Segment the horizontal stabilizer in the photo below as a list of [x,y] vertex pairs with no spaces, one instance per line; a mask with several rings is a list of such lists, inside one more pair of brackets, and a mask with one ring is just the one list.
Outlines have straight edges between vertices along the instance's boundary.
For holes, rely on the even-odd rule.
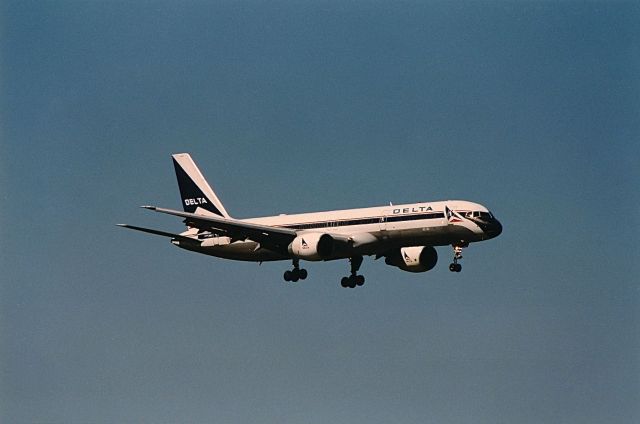
[[195,243],[199,243],[199,240],[184,236],[183,235],[175,234],[158,230],[140,227],[130,225],[126,224],[117,224],[118,226],[135,230],[143,232],[162,236],[167,237],[181,241]]

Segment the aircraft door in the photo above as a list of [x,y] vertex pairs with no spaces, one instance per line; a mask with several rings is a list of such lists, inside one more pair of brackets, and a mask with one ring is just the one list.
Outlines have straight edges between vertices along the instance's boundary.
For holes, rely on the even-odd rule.
[[388,211],[383,211],[382,215],[379,219],[379,227],[380,231],[386,231],[387,227],[387,219]]

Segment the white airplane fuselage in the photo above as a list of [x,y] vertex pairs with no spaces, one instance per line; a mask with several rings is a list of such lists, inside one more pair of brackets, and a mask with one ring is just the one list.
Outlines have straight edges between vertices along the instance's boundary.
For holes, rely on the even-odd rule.
[[[456,244],[466,244],[490,239],[501,233],[496,226],[491,230],[483,229],[478,218],[465,218],[469,213],[480,212],[491,215],[487,208],[477,203],[459,200],[452,200],[352,209],[261,217],[239,220],[243,222],[279,227],[296,229],[301,236],[308,234],[329,233],[354,238],[354,248],[328,258],[316,260],[329,260],[347,258],[354,254],[371,255],[390,249],[411,246],[442,246]],[[198,235],[198,228],[191,228],[180,235],[198,239],[200,243],[174,241],[174,245],[193,251],[222,258],[245,261],[270,261],[291,259],[293,255],[287,255],[260,248],[259,243],[249,240],[233,240],[227,236],[217,236],[209,234]],[[446,207],[464,218],[457,222],[450,222],[446,215]]]
[[180,193],[183,211],[152,206],[142,206],[146,209],[182,218],[188,229],[179,234],[125,224],[119,226],[143,232],[171,238],[171,242],[178,247],[203,254],[234,260],[261,262],[265,261],[292,260],[293,269],[284,273],[285,282],[307,279],[307,271],[299,266],[301,261],[324,261],[349,258],[351,275],[341,279],[341,286],[352,288],[364,284],[364,276],[357,274],[364,256],[384,257],[387,264],[409,272],[425,272],[433,269],[439,258],[434,246],[452,245],[454,252],[453,262],[448,268],[453,272],[460,272],[463,248],[474,242],[484,241],[498,236],[502,231],[502,226],[489,210],[481,204],[460,200],[439,201],[341,210],[239,219],[231,217],[188,153],[172,155]]

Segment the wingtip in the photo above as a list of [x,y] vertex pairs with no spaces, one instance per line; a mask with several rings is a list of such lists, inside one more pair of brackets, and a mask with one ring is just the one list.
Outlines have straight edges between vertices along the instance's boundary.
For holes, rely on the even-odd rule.
[[150,210],[154,210],[158,209],[154,206],[144,205],[139,207]]

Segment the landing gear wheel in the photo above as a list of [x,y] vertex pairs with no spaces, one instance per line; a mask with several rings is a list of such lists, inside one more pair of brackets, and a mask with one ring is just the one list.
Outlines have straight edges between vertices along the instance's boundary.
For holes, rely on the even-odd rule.
[[462,250],[463,248],[468,246],[468,243],[463,243],[461,244],[455,244],[453,245],[454,253],[453,263],[450,264],[449,269],[452,272],[461,272],[462,268],[461,264],[457,262],[463,258],[462,254]]
[[293,259],[293,269],[285,271],[284,276],[284,280],[288,282],[296,282],[300,280],[304,280],[307,278],[308,274],[307,270],[299,268],[299,259]]
[[348,279],[348,287],[351,288],[355,288],[357,284],[355,276],[350,276]]
[[461,272],[462,268],[462,265],[458,263],[451,263],[449,267],[449,270],[452,272]]
[[357,286],[362,286],[364,283],[364,277],[360,275],[352,275],[348,277],[343,277],[341,280],[341,286],[345,288],[354,288]]
[[354,256],[349,259],[351,267],[351,275],[347,277],[343,277],[341,280],[341,286],[344,287],[354,288],[357,286],[362,286],[365,280],[364,276],[356,274],[358,271],[363,261],[363,256]]

